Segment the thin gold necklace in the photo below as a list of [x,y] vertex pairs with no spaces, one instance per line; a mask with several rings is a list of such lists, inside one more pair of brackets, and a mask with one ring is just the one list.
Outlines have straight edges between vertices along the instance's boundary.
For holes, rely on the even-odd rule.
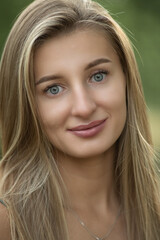
[[118,211],[117,215],[114,222],[111,226],[110,230],[104,235],[106,236],[100,237],[96,236],[86,225],[81,219],[77,213],[72,209],[70,209],[71,212],[73,216],[75,216],[78,221],[81,225],[88,233],[93,239],[98,240],[105,240],[109,237],[113,230],[116,224],[121,213],[122,208],[121,205]]

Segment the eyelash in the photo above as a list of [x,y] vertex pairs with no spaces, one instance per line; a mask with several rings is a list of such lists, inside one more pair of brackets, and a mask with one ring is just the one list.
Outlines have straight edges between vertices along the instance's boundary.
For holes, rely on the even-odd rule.
[[[109,73],[109,71],[105,70],[99,70],[90,75],[89,79],[91,80],[96,74],[104,74],[108,75]],[[49,86],[44,89],[44,92],[47,93],[48,91],[49,90],[54,87],[59,87],[63,88],[63,86],[58,83],[56,83],[54,84]],[[55,96],[60,94],[58,92],[57,94],[52,94],[53,96],[56,95]],[[99,83],[103,81],[104,79],[98,82],[97,80],[97,83]],[[96,81],[95,82],[96,84]]]
[[[96,75],[99,74],[103,74],[108,75],[110,73],[106,70],[99,70],[95,72],[90,76],[90,80],[91,79]],[[99,81],[102,82],[104,80]],[[98,84],[98,81],[97,82]]]

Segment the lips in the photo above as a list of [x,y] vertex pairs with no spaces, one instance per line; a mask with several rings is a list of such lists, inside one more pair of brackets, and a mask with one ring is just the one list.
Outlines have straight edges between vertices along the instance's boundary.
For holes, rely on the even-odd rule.
[[106,119],[102,120],[98,120],[90,123],[86,125],[80,125],[76,127],[69,129],[71,131],[77,131],[89,129],[97,126],[103,123]]
[[94,121],[88,124],[76,126],[76,127],[69,129],[67,130],[69,131],[75,135],[81,137],[85,138],[88,137],[92,137],[99,133],[103,128],[105,125],[106,119],[102,119],[104,120],[100,120]]

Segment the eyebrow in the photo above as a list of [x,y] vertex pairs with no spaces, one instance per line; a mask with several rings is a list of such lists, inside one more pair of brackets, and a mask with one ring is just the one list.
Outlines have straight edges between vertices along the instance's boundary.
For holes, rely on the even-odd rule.
[[[88,70],[93,67],[103,63],[109,63],[112,61],[106,58],[99,58],[101,59],[97,59],[91,62],[86,66],[84,70],[86,70],[84,71]],[[56,80],[62,78],[62,76],[58,75],[52,75],[48,76],[45,76],[39,79],[35,84],[38,85],[44,82],[51,81],[51,80],[55,80],[56,78]]]

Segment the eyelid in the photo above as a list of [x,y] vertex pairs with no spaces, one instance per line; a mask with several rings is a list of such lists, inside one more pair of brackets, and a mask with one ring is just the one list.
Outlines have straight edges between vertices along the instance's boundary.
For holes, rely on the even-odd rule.
[[109,73],[109,71],[104,69],[101,69],[97,70],[90,75],[89,79],[90,79],[95,75],[99,73],[105,74],[108,75]]
[[60,86],[60,84],[53,83],[51,84],[46,87],[45,87],[44,91],[46,92],[51,88],[55,86]]
[[[89,80],[91,80],[93,76],[99,73],[105,74],[108,75],[109,73],[109,71],[105,69],[100,69],[96,70],[89,75]],[[62,89],[66,88],[62,85],[64,84],[59,83],[55,83],[57,82],[50,84],[46,87],[45,88],[43,91],[46,95],[48,91],[48,90],[53,87],[56,86],[63,88]],[[57,95],[58,96],[63,90],[61,92],[54,95],[55,94],[48,93],[48,95],[54,96],[53,97]]]
[[[49,95],[53,97],[55,97],[59,95],[60,95],[63,90],[64,88],[61,84],[55,83],[53,84],[52,84],[48,86],[44,89],[44,93]],[[48,92],[52,87],[61,87],[62,89],[62,91],[58,92],[57,94],[53,94]]]

